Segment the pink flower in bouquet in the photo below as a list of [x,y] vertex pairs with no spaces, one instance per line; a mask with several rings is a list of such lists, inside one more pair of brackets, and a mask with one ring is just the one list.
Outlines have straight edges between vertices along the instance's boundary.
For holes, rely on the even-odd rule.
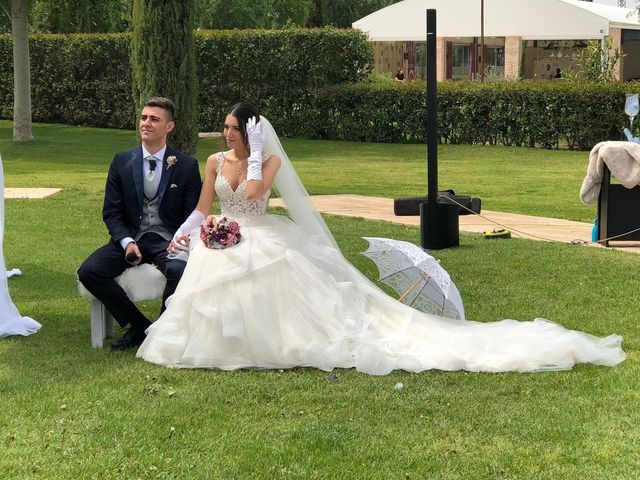
[[231,221],[229,225],[229,230],[233,235],[237,235],[240,233],[240,229],[239,224],[235,221]]
[[239,224],[233,219],[226,216],[222,216],[218,218],[210,214],[201,225],[200,237],[206,247],[213,249],[220,249],[230,247],[238,243],[242,238]]

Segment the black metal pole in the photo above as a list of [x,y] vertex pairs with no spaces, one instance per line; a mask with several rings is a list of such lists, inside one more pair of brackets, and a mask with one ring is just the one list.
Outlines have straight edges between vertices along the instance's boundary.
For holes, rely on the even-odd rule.
[[480,54],[481,62],[480,69],[481,67],[480,78],[481,82],[485,81],[484,80],[485,64],[485,48],[484,46],[485,42],[484,37],[484,0],[481,0],[481,39]]
[[426,9],[426,40],[427,44],[426,53],[426,111],[427,169],[428,185],[427,202],[420,205],[421,227],[421,244],[423,248],[434,249],[446,248],[459,245],[459,235],[458,206],[438,201],[438,173],[437,162],[438,144],[437,113],[438,109],[437,98],[436,19],[436,9]]
[[[437,89],[436,66],[436,9],[427,9],[426,14],[426,99],[427,121],[426,129],[427,147],[428,189],[427,194],[428,206],[428,220],[432,226],[438,225],[438,210],[437,206],[438,198],[437,143]],[[438,235],[437,228],[428,228],[427,233],[427,243],[431,245],[437,244]]]

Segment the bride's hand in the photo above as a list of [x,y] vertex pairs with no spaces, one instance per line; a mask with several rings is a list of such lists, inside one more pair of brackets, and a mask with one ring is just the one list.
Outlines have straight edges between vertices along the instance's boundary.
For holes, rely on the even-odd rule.
[[250,149],[250,154],[254,155],[259,154],[258,156],[261,160],[262,156],[261,152],[265,139],[266,133],[262,125],[256,117],[252,117],[247,120],[246,127],[247,135],[247,139]]
[[262,160],[263,162],[262,151],[266,133],[262,125],[256,117],[250,117],[246,123],[247,139],[250,150],[250,154],[248,160],[247,180],[262,180]]
[[176,235],[172,240],[168,246],[167,250],[170,254],[179,251],[188,251],[189,249],[190,239],[188,235]]

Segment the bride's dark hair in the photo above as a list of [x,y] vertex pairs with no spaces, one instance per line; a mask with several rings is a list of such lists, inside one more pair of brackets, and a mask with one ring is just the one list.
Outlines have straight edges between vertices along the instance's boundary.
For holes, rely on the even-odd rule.
[[230,115],[234,116],[238,121],[243,142],[248,151],[248,141],[246,128],[246,124],[249,119],[255,116],[258,121],[260,121],[260,114],[256,106],[247,102],[240,102],[233,105],[225,115],[225,116]]

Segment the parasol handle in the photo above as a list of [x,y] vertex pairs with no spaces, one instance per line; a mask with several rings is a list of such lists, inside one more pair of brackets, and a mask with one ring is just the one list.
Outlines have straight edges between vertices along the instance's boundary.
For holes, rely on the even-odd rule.
[[407,296],[410,293],[415,289],[422,280],[424,280],[430,276],[425,272],[422,273],[422,274],[414,284],[398,299],[401,303]]

